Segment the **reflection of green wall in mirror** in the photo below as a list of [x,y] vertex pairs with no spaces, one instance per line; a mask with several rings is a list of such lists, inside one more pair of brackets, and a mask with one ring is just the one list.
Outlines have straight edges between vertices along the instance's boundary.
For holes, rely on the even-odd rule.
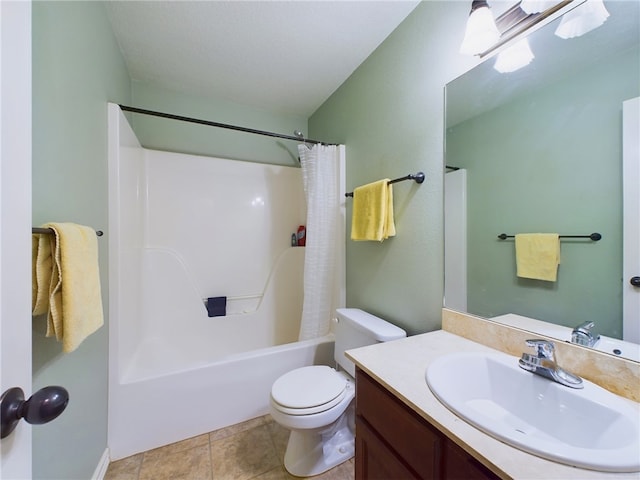
[[[574,326],[586,320],[595,321],[599,333],[620,338],[622,331],[622,231],[621,169],[622,153],[622,101],[640,95],[639,48],[634,48],[562,80],[550,88],[535,92],[452,127],[447,132],[447,163],[468,170],[468,312],[488,317],[509,313],[515,313],[568,326]],[[553,232],[567,235],[600,232],[604,237],[599,243],[586,239],[563,239],[561,243],[561,261],[557,283],[516,277],[514,240],[497,240],[498,234]]]

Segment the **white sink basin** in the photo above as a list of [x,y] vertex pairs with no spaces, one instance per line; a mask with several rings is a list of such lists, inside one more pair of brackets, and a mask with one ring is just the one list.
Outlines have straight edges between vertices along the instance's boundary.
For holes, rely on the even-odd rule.
[[517,448],[560,463],[593,470],[615,472],[640,472],[640,405],[613,394],[586,380],[583,389],[571,389],[519,368],[517,358],[505,354],[457,353],[438,358],[427,369],[425,376],[430,389],[444,405],[465,420],[486,433]]

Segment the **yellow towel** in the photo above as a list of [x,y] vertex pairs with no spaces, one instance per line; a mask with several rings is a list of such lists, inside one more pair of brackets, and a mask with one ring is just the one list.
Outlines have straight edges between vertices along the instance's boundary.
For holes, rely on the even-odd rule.
[[353,209],[351,235],[351,239],[356,241],[367,240],[381,241],[390,237],[395,236],[396,232],[394,223],[393,202],[393,191],[388,179],[384,179],[355,188],[353,195]]
[[67,353],[75,350],[84,339],[103,325],[103,314],[98,262],[98,248],[96,232],[91,228],[71,223],[48,223],[42,227],[54,229],[54,235],[40,235],[37,257],[36,276],[39,283],[37,290],[40,290],[40,279],[37,272],[42,271],[42,279],[46,277],[45,272],[48,258],[50,263],[50,277],[49,290],[47,336],[54,336],[62,342],[63,352]]
[[52,274],[52,246],[54,239],[52,235],[44,235],[36,234],[32,236],[32,316],[46,314],[49,308],[49,296]]
[[517,277],[536,279],[555,282],[557,278],[558,265],[560,264],[560,246],[559,235],[554,233],[538,233],[534,234],[519,234],[515,235],[515,241],[517,272]]

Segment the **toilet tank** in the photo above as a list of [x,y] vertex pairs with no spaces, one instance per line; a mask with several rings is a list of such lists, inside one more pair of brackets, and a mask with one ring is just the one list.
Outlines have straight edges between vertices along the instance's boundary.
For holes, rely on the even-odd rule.
[[335,340],[335,351],[334,356],[336,363],[353,377],[355,377],[355,364],[344,355],[345,351],[351,349],[406,337],[406,331],[378,317],[356,308],[338,308],[336,312],[336,317],[334,326]]

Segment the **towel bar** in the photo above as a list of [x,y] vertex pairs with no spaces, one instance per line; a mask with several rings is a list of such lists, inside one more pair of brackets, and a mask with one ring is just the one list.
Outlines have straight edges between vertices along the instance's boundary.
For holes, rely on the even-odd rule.
[[[588,238],[592,240],[593,241],[597,241],[601,240],[602,236],[601,234],[596,232],[589,235],[559,235],[559,238]],[[504,233],[497,235],[499,239],[503,240],[507,238],[513,238],[516,236],[514,235],[508,235]]]
[[[52,234],[55,232],[50,228],[32,227],[32,234]],[[101,230],[97,230],[96,233],[97,236],[103,236],[103,232]]]
[[[418,172],[415,174],[410,174],[403,177],[397,178],[389,181],[388,184],[391,184],[403,181],[409,180],[413,180],[419,184],[423,183],[425,179],[425,174],[422,172]],[[353,192],[345,193],[345,197],[353,197]]]

